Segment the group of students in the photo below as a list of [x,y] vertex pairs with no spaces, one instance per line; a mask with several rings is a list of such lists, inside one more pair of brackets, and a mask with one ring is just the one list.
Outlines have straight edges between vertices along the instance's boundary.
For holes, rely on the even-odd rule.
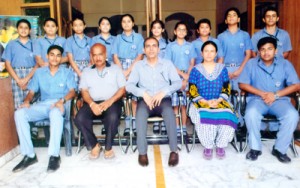
[[[200,19],[196,26],[199,37],[193,42],[187,42],[188,27],[185,22],[181,21],[176,24],[174,30],[174,37],[171,42],[168,38],[163,21],[156,20],[151,23],[150,36],[158,41],[159,51],[158,58],[171,60],[178,75],[182,81],[180,90],[183,91],[183,97],[179,97],[177,92],[173,92],[170,96],[174,114],[178,114],[179,100],[182,99],[181,104],[183,131],[186,135],[187,112],[186,93],[189,91],[193,104],[189,114],[193,123],[197,126],[196,129],[200,140],[205,148],[203,154],[206,159],[211,159],[213,155],[213,148],[216,147],[217,158],[224,158],[226,146],[233,136],[239,120],[228,99],[231,89],[239,90],[239,86],[246,91],[260,96],[269,103],[298,89],[299,79],[294,74],[292,78],[278,75],[279,79],[286,80],[286,83],[276,82],[274,87],[270,88],[262,84],[266,91],[275,90],[271,100],[265,92],[256,93],[257,89],[247,86],[257,82],[249,81],[256,78],[248,62],[251,56],[256,57],[258,53],[260,56],[249,61],[265,62],[270,58],[279,62],[283,61],[288,64],[286,58],[292,49],[290,39],[287,32],[277,27],[279,17],[276,9],[270,7],[265,10],[263,20],[267,26],[253,35],[252,42],[248,33],[239,29],[240,13],[238,9],[234,8],[228,9],[225,14],[225,19],[228,29],[214,38],[210,36],[211,24],[208,19]],[[134,31],[134,18],[129,14],[124,14],[121,18],[122,33],[116,36],[110,34],[111,24],[109,18],[103,16],[98,22],[100,34],[92,38],[87,37],[84,33],[86,25],[83,19],[77,18],[72,21],[73,35],[66,39],[57,35],[58,25],[55,19],[49,18],[44,21],[45,36],[34,41],[29,38],[31,25],[26,19],[22,19],[17,22],[18,39],[9,42],[2,56],[5,61],[6,68],[12,78],[12,85],[14,96],[15,108],[24,107],[24,101],[29,102],[26,96],[28,92],[26,88],[38,67],[48,67],[51,47],[60,46],[61,57],[59,58],[61,66],[68,62],[73,75],[68,81],[68,88],[74,88],[67,98],[61,98],[62,103],[73,96],[78,87],[83,69],[92,65],[90,58],[92,46],[99,43],[106,47],[106,60],[108,64],[115,64],[123,70],[124,76],[127,80],[137,63],[149,57],[145,56],[146,47],[142,35]],[[256,160],[261,153],[261,145],[257,142],[253,145],[252,136],[256,141],[259,136],[257,131],[249,131],[249,135],[251,151],[247,154],[247,159]],[[275,156],[283,158],[284,163],[288,161],[286,154],[287,146],[280,146],[274,149]],[[265,74],[274,80],[276,62],[274,65],[261,68]],[[167,134],[166,128],[155,123],[153,127],[153,132]],[[246,123],[248,130],[253,130],[250,125],[253,118],[246,112]],[[125,125],[124,136],[129,135],[130,119],[125,119]],[[285,92],[276,92],[286,86],[283,84],[297,86]],[[132,104],[133,111],[135,117],[138,100],[134,99]],[[58,161],[59,154],[49,152],[49,156],[54,156],[54,160]],[[37,156],[31,153],[25,161]],[[268,44],[272,44],[262,52],[261,48]],[[179,123],[176,117],[177,132],[179,133]],[[265,51],[274,52],[274,57],[269,53],[264,53]],[[103,77],[102,73],[97,72],[98,76]],[[133,125],[134,132],[136,128],[134,120]],[[243,71],[242,79],[238,79]],[[60,83],[60,87],[64,87],[64,83]],[[35,92],[38,89],[31,86]],[[263,58],[260,54],[267,54]],[[295,70],[289,66],[291,72]],[[285,136],[285,142],[289,138]],[[244,69],[250,72],[245,73]],[[49,161],[50,171],[51,166]]]

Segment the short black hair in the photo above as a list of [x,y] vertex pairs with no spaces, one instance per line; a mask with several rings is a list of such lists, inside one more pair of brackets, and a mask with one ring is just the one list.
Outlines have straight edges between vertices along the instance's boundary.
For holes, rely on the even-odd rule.
[[262,38],[258,41],[257,46],[258,52],[260,48],[264,45],[268,43],[274,44],[273,45],[276,50],[277,48],[277,40],[275,38],[271,37],[266,37]]
[[158,48],[159,46],[159,42],[155,37],[151,36],[149,37],[144,40],[143,46],[145,47],[146,42],[151,39],[153,39],[157,42]]
[[110,25],[112,25],[111,22],[109,18],[104,16],[105,17],[101,17],[98,22],[98,26],[100,26],[100,25],[103,20],[107,20],[108,21]]
[[263,15],[263,18],[265,18],[266,14],[268,11],[272,11],[276,12],[277,17],[279,17],[278,10],[274,7],[270,6],[266,8]]
[[16,27],[18,28],[18,26],[22,23],[24,23],[28,25],[29,29],[31,29],[31,25],[29,21],[26,19],[21,19],[17,21]]
[[121,16],[121,23],[124,17],[129,17],[134,24],[134,17],[130,14],[125,14]]
[[227,10],[225,13],[224,19],[226,20],[227,17],[230,11],[232,11],[236,12],[236,13],[238,17],[239,18],[240,18],[240,14],[241,16],[239,9],[235,7],[232,7],[228,9]]
[[74,23],[74,21],[79,20],[81,20],[85,26],[86,24],[83,18],[79,17],[75,17],[72,21],[72,26]]
[[210,44],[214,46],[216,50],[217,53],[218,49],[218,48],[215,42],[209,40],[205,42],[204,42],[201,48],[201,52],[203,52],[203,51],[205,47],[205,46],[210,45]]
[[209,19],[205,18],[204,18],[202,19],[201,19],[197,22],[196,27],[196,29],[200,29],[199,28],[202,23],[205,23],[209,25],[209,26],[211,30],[211,23]]
[[57,45],[52,45],[48,48],[47,53],[48,55],[50,52],[51,51],[54,49],[56,49],[60,51],[62,55],[64,51],[64,50],[61,46]]
[[43,25],[45,26],[48,21],[50,21],[54,22],[57,27],[58,25],[58,23],[56,19],[49,17],[50,18],[46,18],[44,21]]

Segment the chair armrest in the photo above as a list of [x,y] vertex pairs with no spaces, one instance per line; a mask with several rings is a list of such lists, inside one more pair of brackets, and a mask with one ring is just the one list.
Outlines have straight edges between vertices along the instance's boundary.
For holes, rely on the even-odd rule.
[[241,91],[240,96],[240,112],[242,116],[245,116],[246,106],[246,99],[247,93],[245,91]]

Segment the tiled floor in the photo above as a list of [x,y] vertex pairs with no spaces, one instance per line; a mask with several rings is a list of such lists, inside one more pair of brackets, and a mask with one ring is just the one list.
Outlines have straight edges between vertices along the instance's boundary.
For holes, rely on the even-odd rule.
[[[273,187],[282,187],[286,188],[295,187],[300,187],[300,159],[293,156],[289,150],[288,154],[292,159],[292,164],[283,164],[270,154],[274,141],[265,141],[263,144],[263,155],[255,162],[245,160],[245,153],[237,154],[231,145],[227,149],[226,158],[223,160],[213,159],[209,161],[202,159],[202,153],[203,147],[197,143],[195,148],[191,153],[187,153],[185,149],[179,152],[180,158],[180,164],[176,167],[168,167],[167,163],[169,152],[168,145],[159,145],[158,149],[154,149],[153,145],[149,145],[148,152],[149,161],[150,163],[148,167],[140,167],[137,162],[138,152],[134,153],[130,150],[127,154],[123,154],[118,146],[113,147],[117,157],[111,160],[105,160],[102,154],[98,160],[91,161],[88,157],[88,151],[84,148],[78,155],[74,154],[70,158],[65,156],[64,148],[61,149],[61,155],[62,159],[61,168],[54,173],[47,173],[46,170],[48,162],[47,148],[36,148],[36,152],[38,157],[39,162],[18,173],[12,173],[12,169],[22,158],[21,154],[0,168],[0,187],[60,187],[112,187],[116,188],[121,187],[135,188],[154,187],[167,187],[171,188],[224,187]],[[164,178],[157,178],[158,168],[155,164],[156,158],[161,157],[162,165],[162,173]],[[154,156],[154,150],[159,150],[161,154],[160,156]],[[73,153],[75,153],[76,148],[74,146]],[[156,181],[160,179],[160,183]]]

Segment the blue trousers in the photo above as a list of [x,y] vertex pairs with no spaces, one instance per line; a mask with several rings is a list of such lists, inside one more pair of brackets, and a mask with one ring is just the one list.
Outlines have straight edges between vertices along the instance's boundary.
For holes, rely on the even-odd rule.
[[28,108],[22,108],[15,111],[14,117],[20,144],[21,154],[31,157],[35,155],[30,133],[30,126],[29,122],[33,122],[48,119],[50,120],[50,136],[48,152],[48,156],[59,156],[60,150],[60,145],[63,129],[64,118],[63,115],[59,109],[51,106],[60,99],[52,99],[50,100],[42,101],[32,105]]
[[285,99],[281,100],[280,99],[275,101],[270,105],[265,104],[261,98],[253,98],[248,101],[246,109],[245,120],[249,136],[249,144],[251,149],[258,150],[262,149],[260,132],[261,128],[261,122],[263,115],[268,114],[276,116],[279,121],[279,127],[275,144],[275,148],[279,151],[284,154],[286,153],[293,137],[293,133],[296,128],[299,118],[298,112],[294,107],[289,101]]

